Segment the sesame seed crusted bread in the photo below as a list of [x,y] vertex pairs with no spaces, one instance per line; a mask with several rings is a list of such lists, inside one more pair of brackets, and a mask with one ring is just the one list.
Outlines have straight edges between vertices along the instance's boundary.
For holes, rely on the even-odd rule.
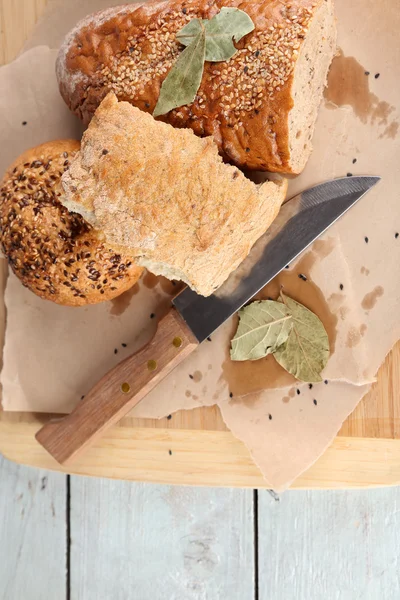
[[102,100],[110,90],[120,99],[129,102],[146,112],[153,112],[159,95],[161,85],[183,48],[176,39],[176,33],[193,18],[211,18],[224,6],[237,7],[250,14],[256,29],[237,44],[238,52],[228,62],[206,63],[202,83],[194,103],[177,109],[160,118],[178,128],[189,127],[199,136],[213,136],[224,158],[242,168],[288,173],[301,173],[312,150],[311,140],[328,70],[336,48],[336,31],[332,0],[170,0],[165,2],[152,2],[120,6],[91,15],[82,21],[67,35],[57,60],[57,73],[61,94],[70,108],[87,124]]
[[100,105],[82,139],[81,149],[62,178],[64,190],[63,202],[69,210],[79,213],[97,229],[103,231],[109,244],[117,244],[128,248],[139,265],[147,267],[152,273],[183,281],[200,294],[206,296],[212,294],[242,262],[254,244],[276,217],[287,192],[287,181],[278,176],[273,180],[258,186],[248,179],[236,167],[224,164],[211,137],[200,139],[187,129],[176,129],[168,124],[158,122],[150,115],[125,102],[119,102],[111,92]]
[[141,276],[143,269],[135,265],[130,254],[107,243],[78,215],[70,213],[60,202],[62,192],[61,177],[80,148],[79,142],[72,140],[61,140],[44,144],[26,151],[9,168],[0,184],[0,239],[3,251],[13,271],[25,286],[41,297],[63,305],[76,306],[99,303],[116,297],[134,285]]

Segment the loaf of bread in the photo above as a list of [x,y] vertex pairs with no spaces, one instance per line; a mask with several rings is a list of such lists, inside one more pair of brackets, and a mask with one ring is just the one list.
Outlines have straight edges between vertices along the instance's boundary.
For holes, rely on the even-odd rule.
[[62,178],[64,190],[63,202],[69,210],[79,213],[95,228],[102,231],[109,243],[124,246],[135,258],[139,265],[147,267],[152,273],[185,282],[200,294],[207,296],[220,286],[248,254],[252,246],[276,217],[287,190],[287,182],[276,175],[276,180],[257,185],[248,179],[236,167],[224,164],[212,139],[196,137],[191,130],[180,130],[160,122],[126,102],[119,102],[114,94],[110,93],[99,107],[82,139],[81,149]]
[[14,272],[24,285],[40,297],[63,305],[78,306],[97,303],[114,298],[133,286],[142,274],[143,269],[134,264],[132,256],[119,248],[106,243],[79,215],[70,213],[60,202],[62,192],[61,177],[80,148],[79,142],[72,140],[61,140],[44,144],[25,152],[11,165],[0,184],[0,240],[3,252]]
[[201,86],[193,103],[172,111],[162,119],[179,128],[189,127],[199,136],[213,136],[224,158],[242,168],[287,173],[301,173],[312,150],[311,139],[330,63],[335,52],[336,32],[332,0],[170,0],[126,5],[108,9],[85,18],[68,34],[58,56],[57,73],[61,94],[72,111],[88,124],[103,98],[112,90],[120,100],[128,101],[142,110],[152,113],[158,100],[161,85],[183,48],[176,39],[177,32],[193,18],[211,19],[224,6],[237,7],[249,14],[255,25],[255,30],[236,45],[239,51],[228,62],[206,63]]

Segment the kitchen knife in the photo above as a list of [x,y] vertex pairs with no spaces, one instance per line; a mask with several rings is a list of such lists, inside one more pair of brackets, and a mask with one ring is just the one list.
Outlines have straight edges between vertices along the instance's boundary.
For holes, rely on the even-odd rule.
[[92,443],[108,428],[117,422],[136,405],[167,375],[220,326],[250,300],[271,280],[378,183],[380,177],[346,177],[318,185],[294,197],[283,206],[277,218],[263,237],[256,243],[248,257],[213,296],[204,298],[187,288],[173,300],[171,310],[159,324],[155,335],[148,345],[122,362],[102,378],[77,406],[71,414],[56,421],[49,422],[37,433],[36,439],[60,464],[67,464]]

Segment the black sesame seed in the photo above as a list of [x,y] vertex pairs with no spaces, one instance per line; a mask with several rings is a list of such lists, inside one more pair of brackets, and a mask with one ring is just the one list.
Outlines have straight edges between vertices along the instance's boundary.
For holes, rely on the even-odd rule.
[[366,237],[364,239],[366,244],[367,243],[368,244],[369,243],[369,239],[370,238]]
[[296,393],[297,391],[297,395],[300,395],[301,391],[300,393],[300,389],[297,388]]
[[347,175],[347,177],[351,177],[354,175],[352,173],[348,172]]
[[317,400],[315,399],[314,398],[313,402],[316,407],[317,405]]
[[339,285],[341,291],[343,291],[344,287],[343,283],[342,285],[341,283],[340,286]]
[[171,420],[172,419],[172,415],[168,415],[167,418],[167,420]]
[[249,70],[249,66],[248,68],[247,64],[244,68],[244,73],[246,73],[247,74]]
[[207,341],[210,342],[212,341],[211,337],[207,337]]
[[114,349],[114,354],[116,355],[118,353],[118,349]]
[[173,451],[169,450],[169,455],[172,456],[172,452]]
[[85,395],[82,395],[81,398],[82,401],[85,397]]
[[102,153],[103,155],[107,155],[109,151],[107,149],[103,149]]
[[182,11],[183,14],[187,14],[187,8],[183,8]]
[[151,312],[150,319],[154,319],[155,317],[155,315],[156,314],[152,313]]
[[250,151],[251,151],[249,147],[246,148],[246,153],[250,153]]
[[400,234],[397,232],[395,234],[395,239],[399,239],[398,238]]
[[326,385],[328,385],[328,380],[325,380],[324,383]]
[[255,56],[258,58],[260,54],[260,52],[258,49],[255,53]]
[[352,162],[354,165],[357,161],[357,160],[355,157]]
[[313,384],[310,383],[309,386],[310,391],[313,387]]
[[23,126],[26,126],[27,124],[26,120],[25,122],[24,120],[22,123]]
[[365,71],[365,75],[368,76],[370,75],[370,72],[369,71]]
[[192,374],[189,374],[189,378],[193,380],[194,378]]
[[375,79],[378,79],[380,77],[380,73],[376,73],[375,75]]
[[260,112],[258,109],[255,109],[255,113],[257,116]]
[[145,106],[146,108],[150,108],[150,104],[147,102],[145,102]]
[[291,268],[290,267],[290,265],[288,265],[284,268],[287,269]]
[[269,414],[269,420],[272,420],[272,416],[273,415]]
[[230,392],[229,397],[232,398],[233,398],[233,394],[234,393]]
[[126,348],[127,346],[127,344],[125,343],[120,344],[122,345],[122,347]]
[[298,276],[301,280],[306,281],[307,281],[307,277],[303,274],[299,274]]

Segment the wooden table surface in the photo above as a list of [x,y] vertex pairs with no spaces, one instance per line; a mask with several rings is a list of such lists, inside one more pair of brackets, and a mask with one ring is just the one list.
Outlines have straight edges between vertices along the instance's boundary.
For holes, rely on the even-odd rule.
[[[399,596],[400,492],[398,488],[350,491],[291,491],[280,498],[266,491],[186,488],[77,477],[19,466],[0,457],[0,600],[190,600],[356,600],[396,600]],[[0,0],[0,60],[4,62],[13,58],[37,15],[45,4],[45,0]],[[393,386],[393,375],[399,376],[399,348],[380,372],[380,386],[375,389],[373,401],[378,403],[381,393],[391,393],[393,401],[398,398]],[[12,36],[6,24],[18,17],[20,27]],[[387,426],[387,437],[393,437],[393,431]]]

